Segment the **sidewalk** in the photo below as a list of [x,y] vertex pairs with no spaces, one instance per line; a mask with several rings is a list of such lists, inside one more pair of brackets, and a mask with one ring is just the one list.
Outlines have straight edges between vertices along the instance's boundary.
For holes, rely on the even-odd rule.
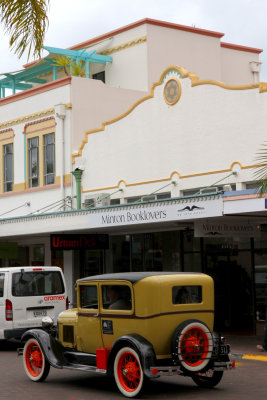
[[225,342],[230,344],[231,350],[231,354],[235,357],[240,358],[253,359],[267,362],[267,352],[261,352],[256,348],[257,344],[262,344],[263,336],[254,336],[232,335],[228,335],[227,332],[224,336],[225,338]]

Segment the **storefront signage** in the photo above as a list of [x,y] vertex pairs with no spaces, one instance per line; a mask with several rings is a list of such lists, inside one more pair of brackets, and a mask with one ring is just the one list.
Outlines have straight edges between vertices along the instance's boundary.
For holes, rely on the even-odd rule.
[[118,226],[140,224],[154,223],[201,218],[217,216],[222,216],[222,200],[218,198],[210,200],[188,201],[183,201],[179,203],[171,204],[166,204],[163,206],[157,206],[153,205],[149,206],[134,206],[125,208],[120,208],[116,210],[111,209],[107,212],[99,212],[88,214],[90,228],[97,227]]
[[195,237],[233,237],[231,236],[238,237],[259,237],[261,233],[260,229],[257,224],[251,222],[243,221],[237,220],[239,221],[215,221],[208,222],[204,221],[195,221],[194,226],[194,233]]
[[56,250],[62,249],[63,250],[80,250],[89,249],[94,250],[92,249],[100,250],[109,248],[109,239],[108,235],[102,234],[54,234],[50,236],[50,241],[51,249]]

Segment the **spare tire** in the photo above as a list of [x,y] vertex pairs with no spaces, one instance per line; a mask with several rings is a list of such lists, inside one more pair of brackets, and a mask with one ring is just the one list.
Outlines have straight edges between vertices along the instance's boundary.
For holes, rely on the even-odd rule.
[[213,349],[213,337],[208,327],[201,321],[192,319],[184,322],[177,327],[173,335],[172,346],[172,352],[177,355],[181,365],[186,371],[196,372],[204,369],[210,361]]

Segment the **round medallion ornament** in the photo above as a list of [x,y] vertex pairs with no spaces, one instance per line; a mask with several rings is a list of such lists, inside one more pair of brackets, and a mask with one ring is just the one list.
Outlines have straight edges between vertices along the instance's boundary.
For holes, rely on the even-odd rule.
[[176,104],[178,101],[181,95],[181,87],[180,82],[175,79],[171,79],[165,84],[164,91],[164,97],[167,104],[172,105]]

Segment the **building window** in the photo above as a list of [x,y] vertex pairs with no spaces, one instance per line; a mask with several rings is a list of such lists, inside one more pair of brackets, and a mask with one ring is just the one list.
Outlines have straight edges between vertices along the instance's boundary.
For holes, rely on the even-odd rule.
[[4,167],[4,192],[14,191],[13,190],[13,143],[10,143],[3,146]]
[[101,80],[104,84],[105,82],[105,71],[103,71],[93,74],[93,79]]
[[28,140],[28,162],[29,180],[28,185],[29,183],[29,187],[35,187],[39,186],[39,137],[34,137]]
[[50,134],[44,135],[43,140],[44,138],[44,185],[48,185],[56,183],[55,182],[55,137],[54,132]]

